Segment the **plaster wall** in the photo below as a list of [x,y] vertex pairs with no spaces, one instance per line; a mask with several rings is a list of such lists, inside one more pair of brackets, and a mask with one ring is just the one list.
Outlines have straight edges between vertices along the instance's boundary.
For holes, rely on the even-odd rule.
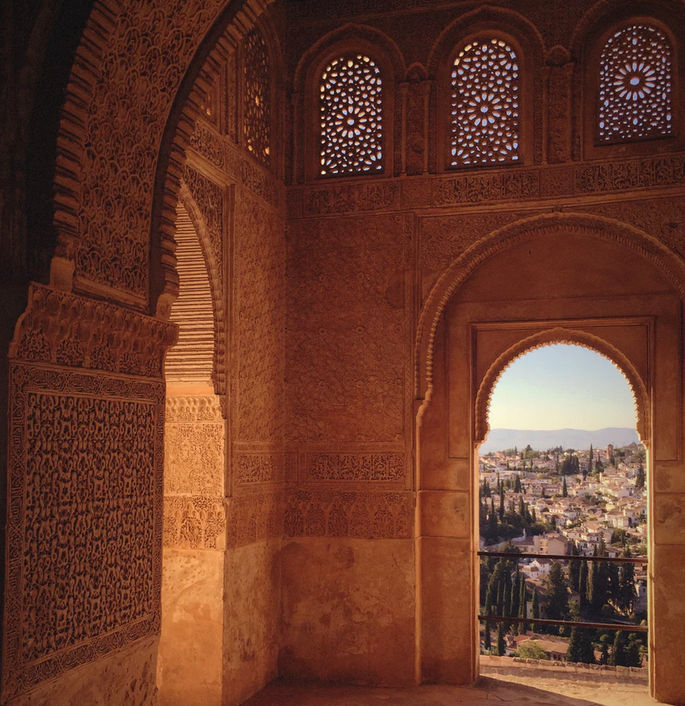
[[45,680],[29,693],[20,696],[8,703],[20,706],[72,706],[76,704],[96,704],[155,703],[157,698],[156,671],[158,639],[148,637],[135,642],[127,647],[113,650],[97,659],[67,671],[58,678]]
[[[313,0],[289,5],[284,84],[293,79],[293,102],[274,90],[278,157],[267,170],[239,146],[241,105],[225,103],[234,123],[193,118],[217,75],[202,72],[201,42],[222,22],[238,17],[221,49],[234,47],[259,18],[268,2],[116,3],[104,0],[96,4],[74,63],[63,109],[55,177],[54,227],[59,241],[48,286],[33,285],[10,347],[7,578],[2,699],[75,692],[78,673],[87,683],[85,700],[124,698],[102,674],[116,675],[117,689],[135,682],[141,704],[154,699],[152,648],[160,627],[164,398],[162,358],[174,335],[165,318],[174,295],[173,216],[180,180],[191,194],[209,245],[219,351],[216,382],[227,424],[223,497],[198,502],[190,490],[177,503],[175,541],[196,542],[180,549],[226,553],[206,562],[223,566],[225,589],[237,607],[223,609],[223,698],[240,699],[275,674],[282,626],[282,667],[294,678],[311,674],[324,681],[360,668],[360,681],[393,683],[401,676],[395,662],[415,665],[412,680],[467,681],[474,677],[473,611],[450,599],[455,581],[471,580],[473,531],[469,527],[471,396],[470,361],[449,359],[458,374],[448,381],[458,405],[446,395],[436,435],[426,428],[440,408],[438,386],[424,415],[421,443],[415,442],[415,415],[423,400],[419,317],[433,306],[443,276],[467,252],[507,225],[545,214],[578,213],[623,223],[627,232],[652,243],[669,263],[682,264],[685,239],[683,130],[672,139],[595,147],[582,127],[593,107],[582,89],[587,76],[585,39],[627,16],[652,10],[676,30],[684,25],[682,2],[569,4],[550,13],[546,3],[444,4],[366,0],[321,5]],[[316,159],[316,140],[302,140],[306,88],[297,82],[299,62],[334,44],[330,31],[382,39],[397,94],[386,135],[393,169],[382,176],[305,181]],[[443,170],[444,108],[436,82],[452,44],[471,31],[502,26],[521,33],[532,78],[526,86],[532,137],[522,165],[453,171]],[[674,568],[683,541],[681,323],[671,310],[661,329],[670,338],[655,366],[664,373],[654,390],[668,406],[654,413],[654,616],[665,639],[676,642],[683,612],[670,600],[682,588]],[[329,610],[319,605],[297,571],[300,559],[313,569],[315,586],[332,591],[330,576],[340,576],[335,602],[354,616],[370,605],[381,617],[335,625],[334,638],[351,648],[341,659],[325,664],[310,645],[330,654]],[[10,252],[22,252],[28,236],[20,222],[25,196],[12,179],[3,182],[3,236]],[[684,700],[680,656],[653,644],[659,698]],[[95,483],[113,482],[110,535],[91,532],[101,491],[67,474],[78,467],[94,469]],[[591,288],[603,262],[618,284],[611,299],[632,306],[620,248],[613,261],[588,262],[578,281]],[[44,408],[55,412],[43,427],[60,424],[64,440],[40,449],[33,423]],[[73,531],[57,536],[48,525],[57,499],[74,509]],[[388,660],[377,658],[372,629],[406,640]],[[381,578],[371,557],[380,556],[387,584],[401,587],[398,605],[380,606]],[[181,120],[174,102],[190,69],[198,85]],[[498,269],[478,291],[497,316]],[[287,607],[275,629],[279,572]],[[361,569],[342,572],[336,546]],[[113,433],[134,415],[138,423],[125,439]],[[92,539],[98,561],[75,562],[88,554],[83,539]],[[80,408],[87,414],[63,420],[60,410]],[[410,554],[414,563],[414,597],[408,596]],[[247,586],[257,595],[258,612],[248,606]],[[80,570],[65,576],[55,557]],[[24,522],[26,507],[39,510],[37,521]],[[308,607],[324,619],[310,622],[302,615]],[[51,495],[44,478],[62,483]],[[99,593],[102,586],[116,586],[114,597]],[[61,623],[34,609],[59,612]],[[467,338],[448,349],[467,352]],[[77,464],[72,453],[78,443],[85,445]],[[44,486],[30,506],[23,499]],[[520,301],[527,318],[537,309]],[[138,571],[128,573],[133,551]],[[277,551],[282,537],[291,549]]]
[[358,539],[346,537],[306,538],[289,540],[282,548],[283,624],[278,666],[281,678],[363,684],[393,685],[414,683],[414,595],[415,585],[413,541],[405,539]]

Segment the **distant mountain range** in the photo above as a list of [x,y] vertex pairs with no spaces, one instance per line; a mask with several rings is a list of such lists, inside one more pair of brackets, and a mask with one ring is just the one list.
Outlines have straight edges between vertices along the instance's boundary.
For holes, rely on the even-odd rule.
[[529,443],[534,450],[545,450],[558,446],[580,450],[589,448],[590,444],[595,448],[605,447],[608,443],[618,447],[625,446],[635,442],[639,444],[639,439],[634,428],[615,428],[611,427],[596,430],[561,429],[557,430],[533,430],[491,429],[485,441],[480,448],[481,454],[508,449],[516,447],[521,451]]

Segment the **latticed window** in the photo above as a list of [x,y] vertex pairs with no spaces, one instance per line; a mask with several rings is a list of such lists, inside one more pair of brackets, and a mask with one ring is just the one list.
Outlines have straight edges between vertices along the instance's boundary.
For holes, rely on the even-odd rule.
[[270,89],[270,68],[267,48],[261,35],[258,30],[254,29],[246,35],[244,58],[245,92],[244,128],[245,142],[248,150],[265,165],[270,165],[270,136],[271,114]]
[[323,70],[320,82],[320,175],[340,175],[372,173],[382,171],[382,82],[379,68],[372,59],[362,53],[333,59]]
[[515,162],[519,160],[519,112],[520,74],[518,58],[514,49],[500,38],[478,39],[469,43],[460,51],[455,60],[451,76],[452,95],[451,110],[451,166],[468,166]]
[[672,135],[672,116],[671,101],[672,83],[671,46],[665,34],[655,27],[644,24],[636,24],[621,29],[608,39],[601,53],[599,85],[599,139],[603,142],[613,142],[652,137]]

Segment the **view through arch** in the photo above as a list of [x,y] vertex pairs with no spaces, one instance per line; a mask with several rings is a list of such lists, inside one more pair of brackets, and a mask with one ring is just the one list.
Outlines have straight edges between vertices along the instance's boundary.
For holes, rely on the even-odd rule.
[[517,677],[517,665],[503,656],[532,660],[551,678],[568,674],[567,663],[576,664],[576,671],[604,665],[606,679],[625,673],[615,667],[633,667],[629,674],[637,689],[647,689],[647,454],[637,435],[636,396],[623,372],[608,358],[582,346],[558,343],[526,351],[505,368],[492,389],[488,418],[490,431],[479,448],[478,468],[480,549],[479,636],[482,674],[508,673],[506,679]]

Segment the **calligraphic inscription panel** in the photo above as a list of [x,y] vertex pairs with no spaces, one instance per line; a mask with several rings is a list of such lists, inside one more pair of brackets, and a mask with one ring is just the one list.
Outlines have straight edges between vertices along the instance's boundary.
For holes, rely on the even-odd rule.
[[121,645],[157,630],[160,577],[159,553],[162,439],[163,391],[162,385],[127,379],[106,378],[18,366],[12,369],[16,405],[12,411],[10,457],[9,582],[12,588],[5,613],[11,634],[5,667],[5,680],[11,682],[10,692],[24,688],[47,674],[53,676],[78,662],[91,661],[99,651]]

